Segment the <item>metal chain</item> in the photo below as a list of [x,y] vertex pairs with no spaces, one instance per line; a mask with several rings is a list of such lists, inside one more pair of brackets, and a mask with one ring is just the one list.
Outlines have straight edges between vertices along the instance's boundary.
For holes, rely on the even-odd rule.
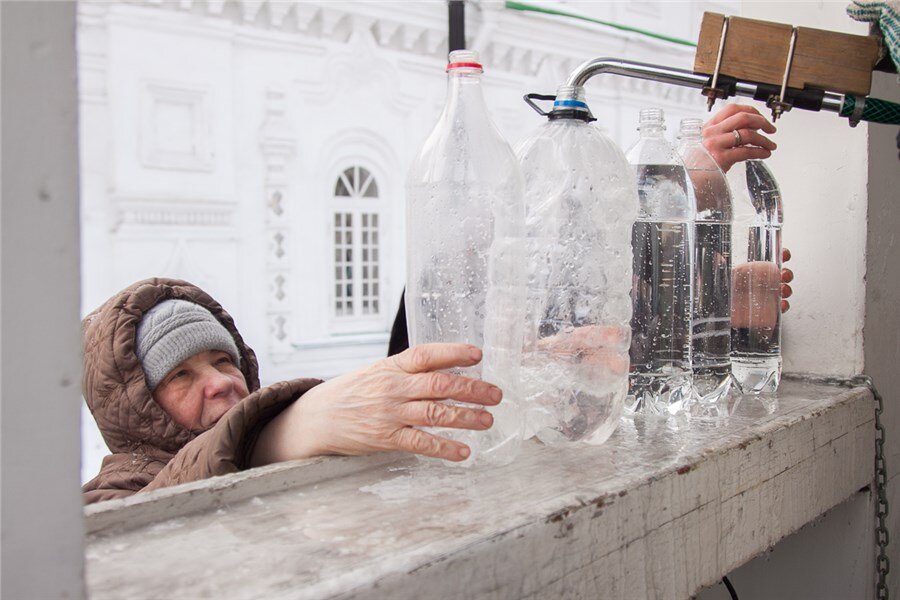
[[870,376],[861,375],[850,378],[822,377],[790,374],[785,376],[788,378],[844,387],[867,387],[873,395],[876,404],[875,415],[875,478],[876,524],[875,534],[878,553],[875,564],[877,577],[876,596],[879,600],[886,600],[890,597],[887,585],[887,576],[890,571],[890,561],[886,551],[889,541],[889,533],[886,521],[889,511],[887,492],[887,473],[884,450],[886,435],[881,419],[884,408],[883,399]]

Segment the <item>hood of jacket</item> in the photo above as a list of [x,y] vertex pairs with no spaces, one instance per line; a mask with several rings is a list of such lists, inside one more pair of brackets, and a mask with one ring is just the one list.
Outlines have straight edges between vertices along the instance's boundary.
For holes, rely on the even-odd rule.
[[185,281],[165,278],[154,278],[140,281],[123,290],[84,318],[82,323],[84,351],[82,388],[84,397],[111,452],[163,457],[172,455],[202,432],[190,430],[176,423],[154,400],[136,354],[136,329],[144,314],[158,303],[170,299],[179,299],[194,302],[208,309],[232,335],[241,355],[241,368],[251,393],[259,389],[258,365],[255,353],[244,342],[229,314],[214,300],[199,288]]

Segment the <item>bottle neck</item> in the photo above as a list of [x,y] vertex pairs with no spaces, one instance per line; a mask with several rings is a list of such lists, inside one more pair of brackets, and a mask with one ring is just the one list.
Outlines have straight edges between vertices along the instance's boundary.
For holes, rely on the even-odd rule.
[[665,128],[664,125],[655,123],[641,123],[639,127],[640,135],[640,139],[655,139],[664,137]]
[[480,70],[461,68],[448,71],[448,84],[444,113],[447,117],[464,109],[468,119],[482,113],[487,118],[487,109],[483,93]]

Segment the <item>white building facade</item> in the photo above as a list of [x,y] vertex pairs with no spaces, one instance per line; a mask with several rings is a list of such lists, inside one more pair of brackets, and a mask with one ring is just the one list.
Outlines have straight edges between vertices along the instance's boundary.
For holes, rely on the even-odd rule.
[[[203,288],[224,305],[259,358],[263,383],[301,376],[330,377],[383,358],[405,279],[405,173],[444,104],[448,23],[446,2],[179,1],[80,2],[78,30],[82,208],[82,313],[88,313],[121,288],[141,278],[160,276],[187,279]],[[505,8],[504,2],[467,2],[467,46],[482,53],[486,97],[496,123],[514,145],[542,123],[521,98],[527,92],[551,93],[585,59],[605,55],[690,69],[694,49],[585,21]],[[697,91],[603,75],[590,82],[586,96],[599,124],[626,149],[636,138],[637,112],[647,106],[664,107],[673,136],[680,118],[707,114]],[[703,10],[738,13],[738,2],[544,3],[540,4],[689,40],[696,39]],[[105,450],[89,416],[85,415],[83,478],[92,477]]]

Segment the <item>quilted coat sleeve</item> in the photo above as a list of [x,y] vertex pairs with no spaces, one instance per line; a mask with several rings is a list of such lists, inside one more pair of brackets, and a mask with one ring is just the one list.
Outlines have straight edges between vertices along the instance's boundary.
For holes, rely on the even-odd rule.
[[312,379],[297,379],[277,383],[251,394],[230,410],[211,428],[184,446],[142,491],[148,491],[235,472],[248,468],[252,452],[263,428],[283,410],[320,381]]

